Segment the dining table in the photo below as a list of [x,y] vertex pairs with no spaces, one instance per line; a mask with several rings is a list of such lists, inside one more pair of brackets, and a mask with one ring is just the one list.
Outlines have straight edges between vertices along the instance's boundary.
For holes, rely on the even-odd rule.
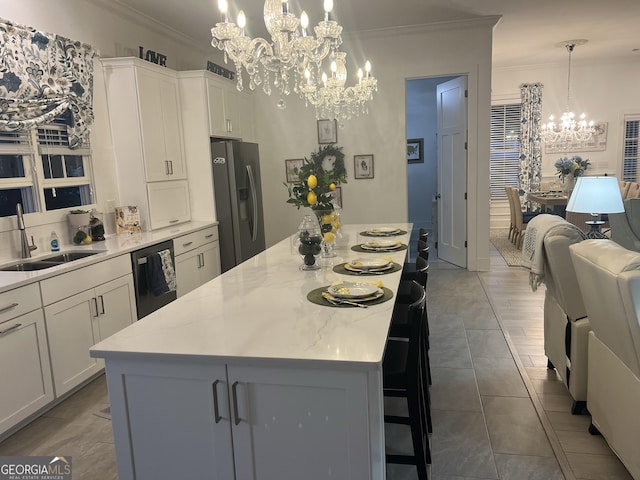
[[[342,225],[336,238],[336,257],[319,257],[317,270],[302,270],[303,258],[298,252],[298,233],[292,235],[92,347],[91,356],[104,359],[120,480],[147,478],[161,479],[184,478],[186,464],[191,478],[279,478],[385,480],[385,439],[382,364],[395,301],[408,248],[412,223],[384,223],[378,224]],[[379,287],[386,297],[360,306],[313,301],[311,293],[345,282]],[[390,264],[367,276],[345,269],[346,265],[375,264],[382,258]],[[378,243],[384,248],[379,252],[369,250]]]
[[566,207],[570,197],[565,193],[561,191],[542,191],[540,192],[531,192],[526,195],[528,200],[539,204],[543,207],[543,211],[564,217],[566,213]]

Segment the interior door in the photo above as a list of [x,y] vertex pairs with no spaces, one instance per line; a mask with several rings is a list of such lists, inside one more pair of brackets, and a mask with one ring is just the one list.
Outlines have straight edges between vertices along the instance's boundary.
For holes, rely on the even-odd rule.
[[466,96],[467,86],[467,76],[461,76],[437,86],[437,105],[438,119],[437,123],[438,157],[438,256],[444,260],[466,269],[467,263],[466,237],[467,213],[466,197],[467,175],[467,100]]

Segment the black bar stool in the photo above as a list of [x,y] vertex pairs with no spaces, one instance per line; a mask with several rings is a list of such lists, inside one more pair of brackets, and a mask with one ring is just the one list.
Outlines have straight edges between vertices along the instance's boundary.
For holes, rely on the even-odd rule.
[[425,329],[423,324],[426,298],[424,288],[416,282],[412,282],[409,295],[413,301],[407,306],[406,313],[409,334],[407,338],[395,339],[390,337],[387,343],[383,363],[383,392],[386,397],[406,398],[409,417],[385,414],[384,419],[386,423],[406,425],[410,426],[413,450],[413,455],[386,454],[386,463],[396,463],[416,466],[419,480],[428,480],[427,465],[431,460],[429,437],[426,426],[426,417],[428,406],[424,394],[425,386],[423,380],[421,354],[423,347]]

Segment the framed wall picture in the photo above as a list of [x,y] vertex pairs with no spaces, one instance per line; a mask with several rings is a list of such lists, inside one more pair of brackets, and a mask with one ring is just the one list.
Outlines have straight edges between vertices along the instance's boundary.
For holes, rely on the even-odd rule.
[[544,144],[544,154],[555,153],[559,153],[566,154],[566,152],[578,152],[601,151],[605,151],[607,148],[607,142],[608,122],[603,122],[594,124],[595,134],[588,142],[580,142],[570,143],[566,146]]
[[334,200],[333,202],[336,208],[343,208],[342,197],[342,190],[340,186],[337,186],[334,191],[333,196],[334,194]]
[[354,155],[354,175],[355,179],[370,179],[374,178],[374,158],[372,154],[365,155]]
[[418,139],[407,139],[407,159],[408,163],[424,163],[423,150],[423,139],[422,138]]
[[286,175],[286,179],[287,183],[294,183],[300,180],[299,179],[297,172],[302,167],[303,163],[303,159],[287,159],[285,161]]
[[332,144],[337,143],[337,120],[324,119],[320,120],[317,120],[318,138],[318,144]]

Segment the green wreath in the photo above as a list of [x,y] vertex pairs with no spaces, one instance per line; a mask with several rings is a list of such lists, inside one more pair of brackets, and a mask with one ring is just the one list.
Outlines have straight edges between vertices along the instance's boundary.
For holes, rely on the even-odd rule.
[[[319,150],[311,153],[310,159],[304,158],[303,165],[299,168],[294,169],[294,174],[298,175],[299,181],[294,184],[283,183],[288,188],[289,197],[287,203],[294,204],[297,208],[304,207],[309,207],[315,210],[333,209],[333,190],[340,184],[347,183],[343,149],[333,144],[318,148]],[[315,176],[315,184],[312,189],[308,182],[310,176]],[[335,158],[330,169],[326,168],[328,158]],[[312,197],[316,199],[315,203],[309,203],[309,195],[312,191]]]
[[[344,160],[345,156],[341,149],[343,148],[333,145],[327,145],[323,147],[320,147],[318,151],[311,153],[311,160],[314,164],[317,170],[329,173],[331,175],[337,180],[336,184],[341,183],[346,183],[346,170]],[[325,159],[331,157],[335,158],[332,169],[328,170],[324,167]]]

